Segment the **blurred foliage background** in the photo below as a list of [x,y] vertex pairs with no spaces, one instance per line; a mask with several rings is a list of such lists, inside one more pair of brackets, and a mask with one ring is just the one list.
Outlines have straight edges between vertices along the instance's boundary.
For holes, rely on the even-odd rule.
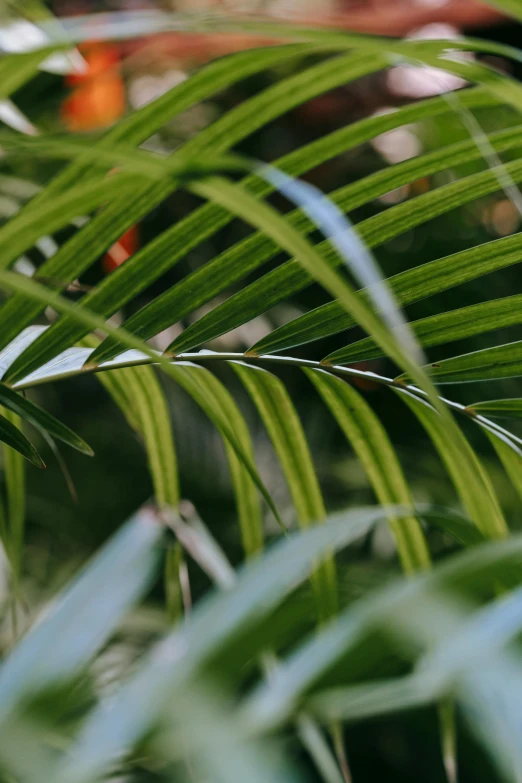
[[[31,391],[30,396],[82,435],[96,451],[94,460],[72,452],[65,455],[72,490],[45,442],[37,443],[48,465],[46,472],[28,468],[26,577],[29,615],[152,493],[143,447],[95,378],[87,376]],[[42,72],[13,96],[13,102],[33,125],[43,130],[98,134],[129,108],[139,107],[183,79],[200,64],[230,49],[248,45],[248,41],[215,39],[209,35],[169,35],[111,43],[88,43],[81,49],[89,66],[88,76],[78,79]],[[398,66],[317,98],[252,135],[238,148],[253,158],[268,162],[334,129],[413,100],[460,86],[455,76]],[[419,3],[395,0],[292,2],[258,3],[273,14],[310,18],[367,32],[391,32],[422,37],[450,37],[461,32],[516,45],[520,42],[521,26],[476,2]],[[234,563],[241,559],[233,497],[222,442],[214,428],[180,388],[166,384],[180,464],[182,496],[197,503],[197,510]],[[352,726],[345,739],[355,780],[422,781],[434,783],[444,780],[433,709]],[[504,194],[498,193],[452,211],[377,248],[375,253],[385,276],[519,230],[519,213]],[[282,376],[302,418],[329,511],[373,503],[373,494],[360,465],[319,398],[297,373],[287,369]],[[469,130],[450,106],[448,114],[391,132],[308,173],[307,179],[328,192],[385,166],[469,137]],[[367,383],[361,388],[380,416],[398,452],[416,502],[457,506],[454,492],[427,437],[414,420],[398,414],[400,403],[381,388]],[[170,150],[246,98],[260,91],[283,73],[276,71],[248,79],[175,119],[149,142],[150,148]],[[107,274],[133,250],[188,213],[198,200],[178,190],[131,232],[120,248],[102,258],[79,283],[86,288]],[[288,491],[267,436],[247,396],[229,368],[216,368],[216,373],[234,393],[253,434],[260,474],[290,524],[294,523]],[[415,318],[522,291],[518,265],[408,307],[408,317]],[[279,325],[327,300],[323,291],[315,285],[207,347],[240,352]],[[347,601],[397,571],[392,539],[382,530],[357,550],[344,589]],[[146,608],[139,611],[98,665],[110,679],[111,666],[125,665],[145,641],[165,627],[161,588],[157,586]],[[237,219],[190,254],[132,305],[136,308],[245,235],[248,229]],[[384,196],[351,216],[356,222],[419,193],[486,167],[482,160],[416,182]],[[470,426],[465,430],[490,471],[513,529],[521,528],[520,507],[513,489],[478,431]],[[494,775],[477,744],[467,736],[460,742],[461,781],[491,781]],[[58,16],[154,7],[148,3],[57,0],[47,5]],[[485,397],[520,396],[519,379],[472,387],[452,387],[450,397],[466,403]],[[52,172],[53,164],[19,157],[0,162],[2,176],[20,177],[43,184]],[[428,352],[430,360],[506,341],[503,330]],[[484,108],[474,112],[483,130],[489,132],[517,124],[515,111]],[[295,351],[297,355],[317,359],[344,344],[343,334]],[[194,598],[208,589],[208,582],[189,564],[190,583]],[[177,10],[205,9],[206,3],[165,1],[157,6]],[[175,325],[155,340],[158,347],[165,347],[188,322]],[[448,550],[444,534],[431,531],[432,552]],[[371,361],[366,368],[389,375],[388,359]],[[494,65],[520,76],[522,68],[495,58]],[[40,264],[41,251],[29,253],[29,263]],[[522,326],[510,332],[511,339],[522,339]],[[273,203],[285,210],[284,199],[274,195]],[[275,521],[267,515],[266,528],[275,531]],[[53,238],[59,243],[68,232]]]

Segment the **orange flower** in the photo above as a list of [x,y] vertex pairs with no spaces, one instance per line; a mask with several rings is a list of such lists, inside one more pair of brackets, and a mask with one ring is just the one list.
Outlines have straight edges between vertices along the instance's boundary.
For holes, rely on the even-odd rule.
[[[109,126],[115,122],[124,114],[126,107],[125,88],[120,69],[120,51],[118,46],[108,43],[89,42],[79,48],[87,64],[85,73],[68,75],[65,83],[73,89],[61,106],[61,118],[68,130],[72,132],[90,131]],[[110,273],[127,260],[139,248],[139,233],[138,226],[133,226],[113,245],[103,257],[102,264],[105,273]]]
[[108,275],[135,253],[139,247],[139,230],[137,225],[127,230],[124,235],[120,237],[119,241],[112,246],[104,256],[102,264],[104,270]]
[[66,79],[66,84],[74,89],[61,106],[61,118],[68,130],[75,132],[93,130],[109,126],[115,122],[124,114],[126,106],[124,83],[120,71],[120,55],[118,47],[111,44],[93,42],[84,45],[80,50],[87,64],[85,73],[69,75]]

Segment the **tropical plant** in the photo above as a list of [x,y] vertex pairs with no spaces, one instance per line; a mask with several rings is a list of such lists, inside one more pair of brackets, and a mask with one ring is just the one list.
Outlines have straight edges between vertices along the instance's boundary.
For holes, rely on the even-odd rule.
[[[299,737],[325,782],[350,779],[342,744],[344,723],[427,704],[437,704],[447,776],[456,779],[455,704],[492,756],[501,776],[521,780],[519,685],[522,681],[521,660],[511,643],[521,630],[520,568],[522,540],[510,532],[493,483],[461,425],[469,422],[488,438],[517,493],[522,497],[522,440],[496,420],[521,417],[522,399],[457,402],[439,396],[438,385],[522,376],[522,342],[511,342],[426,364],[422,350],[521,324],[520,295],[490,300],[406,322],[400,308],[518,263],[522,256],[521,234],[510,235],[382,278],[370,249],[455,208],[502,189],[519,206],[518,184],[522,179],[520,124],[487,135],[471,114],[479,107],[522,109],[522,86],[505,74],[461,54],[478,51],[520,61],[520,51],[484,41],[403,41],[212,16],[204,28],[272,36],[277,42],[217,59],[97,137],[2,131],[0,142],[7,160],[24,155],[61,165],[44,187],[17,180],[17,192],[29,196],[0,228],[0,286],[7,296],[0,310],[0,439],[4,445],[5,499],[0,531],[10,569],[13,621],[20,601],[24,543],[24,465],[44,463],[20,427],[23,421],[85,454],[93,453],[83,439],[25,396],[25,389],[95,373],[144,443],[154,485],[155,505],[139,511],[8,654],[0,669],[0,761],[6,780],[84,782],[107,779],[121,769],[126,779],[305,780],[300,766],[269,733]],[[310,142],[267,166],[233,151],[243,140],[289,110],[329,90],[396,64],[442,68],[475,85],[462,91],[412,103],[390,113],[366,118]],[[180,499],[175,448],[165,396],[153,365],[197,404],[223,437],[236,500],[237,518],[246,563],[236,572],[194,511]],[[301,376],[320,397],[358,457],[379,505],[328,516],[304,428],[278,371],[284,367]],[[472,132],[470,138],[396,164],[325,195],[298,178],[317,166],[389,130],[456,111]],[[416,505],[387,430],[352,379],[385,386],[425,430],[453,483],[463,511]],[[141,660],[109,694],[95,681],[93,662],[156,577],[163,549],[167,608],[175,628]],[[246,77],[296,62],[304,65],[226,113],[167,156],[142,146],[169,120]],[[348,604],[341,588],[346,561],[336,561],[336,551],[365,537],[377,523],[389,524],[405,577]],[[110,246],[177,188],[205,201],[80,296],[73,285]],[[231,392],[212,370],[225,363],[247,392],[264,424],[290,491],[299,532],[291,532],[258,472],[248,425]],[[275,329],[242,354],[198,349],[291,297],[316,281],[332,299]],[[111,317],[124,311],[189,252],[238,217],[254,231],[172,285],[116,325]],[[397,188],[455,166],[479,161],[485,168],[389,208],[353,226],[345,215]],[[56,51],[68,51],[83,29],[71,21],[66,40],[0,60],[2,99],[7,101]],[[218,586],[183,619],[183,565],[187,553]],[[83,217],[77,231],[28,278],[16,264],[37,242]],[[234,287],[236,291],[181,332],[161,353],[151,339]],[[427,532],[433,525],[464,548],[432,569]],[[367,334],[322,358],[319,340],[357,327]],[[386,355],[401,372],[395,379],[351,366]],[[149,14],[139,22],[154,29],[180,26],[176,15]],[[281,527],[281,538],[264,553],[266,509]],[[284,215],[266,198],[276,191],[293,205]],[[317,361],[287,353],[316,342]],[[513,0],[495,5],[522,18],[522,4]],[[202,19],[184,19],[186,29],[201,28]],[[0,183],[13,196],[13,178]]]

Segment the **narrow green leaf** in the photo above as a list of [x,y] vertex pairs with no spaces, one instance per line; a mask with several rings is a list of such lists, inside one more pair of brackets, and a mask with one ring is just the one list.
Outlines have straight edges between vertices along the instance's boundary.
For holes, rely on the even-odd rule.
[[[276,84],[230,111],[169,156],[169,163],[173,165],[180,160],[198,159],[205,155],[224,152],[269,121],[307,100],[338,85],[383,67],[384,61],[375,58],[346,55],[310,67]],[[131,226],[167,197],[176,184],[168,178],[151,185],[134,187],[131,193],[113,203],[68,241],[55,256],[44,263],[39,270],[39,275],[60,282],[53,287],[62,288],[81,273]],[[41,310],[35,302],[29,303],[15,296],[0,312],[0,348],[16,335],[15,323],[18,331],[29,323]],[[104,296],[111,290],[109,311],[113,312],[118,305],[113,299],[121,297],[121,289],[114,294],[114,287],[120,278],[113,275],[115,282],[104,287]],[[19,220],[39,221],[38,212],[30,205],[36,203],[36,198],[18,216]],[[143,266],[125,264],[126,276],[143,278]],[[154,254],[153,266],[161,276],[158,257]],[[205,238],[199,230],[193,234],[199,243]],[[47,187],[37,198],[47,193],[46,204],[50,202]],[[73,342],[83,334],[76,334],[68,343]],[[169,261],[167,268],[171,265],[169,254],[165,259]],[[100,310],[105,313],[107,303]],[[46,354],[46,359],[51,358],[51,354]]]
[[[314,278],[309,271],[303,270],[296,258],[282,264],[224,302],[187,329],[170,346],[170,352],[178,353],[206,342],[252,319],[311,284]],[[499,190],[498,170],[491,169],[464,178],[397,205],[358,224],[356,229],[361,239],[372,248],[408,230],[452,209],[482,196]],[[347,314],[341,315],[343,307],[339,302],[330,303],[326,316],[327,325],[322,335],[315,327],[311,339],[335,333],[332,329],[331,318],[333,314],[340,317],[335,332],[355,325],[354,317]],[[316,245],[316,250],[325,262],[334,267],[340,266],[341,262],[335,250],[327,240]],[[515,181],[522,181],[522,160],[506,163],[506,168]],[[256,258],[256,266],[274,255],[276,246],[272,242],[268,253],[261,247]],[[347,204],[333,192],[329,196],[337,206],[344,210]],[[313,311],[316,318],[319,311]],[[297,226],[302,229],[302,221]]]
[[[145,356],[153,360],[187,392],[216,425],[221,433],[227,440],[248,472],[277,519],[283,526],[274,503],[259,477],[253,461],[242,445],[218,400],[209,396],[203,382],[203,375],[196,377],[192,371],[204,369],[189,363],[174,365],[156,352],[147,344],[122,329],[104,323],[102,319],[80,306],[72,304],[59,295],[45,288],[35,281],[13,273],[0,270],[0,284],[9,290],[13,290],[37,301],[45,302],[60,312],[73,313],[77,319],[93,329],[100,329],[111,335],[117,335],[119,339],[131,348],[137,349],[141,361]],[[83,355],[84,361],[90,354],[89,349],[78,349],[85,351]],[[31,331],[31,340],[35,332]],[[76,353],[73,362],[77,362]],[[66,361],[70,358],[67,354]],[[19,349],[18,345],[15,352]]]
[[[329,408],[360,460],[380,503],[385,506],[398,504],[412,506],[412,499],[397,456],[382,425],[371,409],[358,392],[344,381],[325,372],[304,370]],[[428,567],[430,563],[428,548],[419,522],[412,516],[399,519],[390,517],[389,522],[395,538],[398,551],[404,570],[409,573]]]
[[86,442],[69,428],[43,409],[26,398],[21,394],[15,392],[3,384],[0,384],[0,404],[19,415],[30,423],[43,430],[53,437],[63,442],[82,453],[92,456],[94,452]]
[[[2,448],[5,480],[5,509],[2,503],[4,535],[3,541],[11,566],[15,583],[19,580],[21,568],[25,526],[26,501],[25,494],[25,460],[18,450],[9,447],[4,443]],[[0,428],[3,420],[18,433],[21,422],[19,417],[9,410],[5,410],[5,416],[0,417]]]
[[[324,503],[308,445],[301,423],[291,400],[283,384],[276,376],[261,368],[252,367],[241,363],[231,362],[232,367],[246,388],[257,409],[272,442],[290,491],[298,520],[302,527],[323,522],[326,516]],[[313,575],[313,583],[317,598],[319,615],[323,621],[328,620],[337,611],[337,598],[335,564],[331,558],[318,567]]]
[[[255,557],[263,548],[264,534],[262,516],[256,484],[253,480],[251,474],[238,457],[236,451],[229,441],[225,436],[224,443],[236,500],[238,519],[243,549],[247,557]],[[193,376],[204,389],[209,399],[215,399],[225,420],[230,424],[237,439],[252,465],[254,465],[254,450],[249,431],[243,416],[233,398],[221,382],[210,372],[203,368],[199,368],[199,372],[193,372]]]
[[[259,265],[257,249],[260,245],[267,251],[275,252],[275,246],[269,239],[260,235],[253,235],[217,257],[159,296],[126,321],[126,329],[147,339],[201,306]],[[232,219],[231,215],[214,204],[207,204],[194,212],[141,251],[101,284],[89,297],[89,306],[107,315],[135,295],[165,270],[164,261],[171,266],[203,238],[207,238]],[[394,113],[366,119],[327,135],[277,160],[274,165],[290,175],[297,176],[317,165],[381,133],[406,123],[449,111],[447,102],[439,97],[407,106]],[[52,326],[57,340],[53,344],[53,350],[57,351],[75,338],[73,323],[64,319]],[[273,189],[272,185],[254,176],[245,179],[243,185],[258,196],[266,195]],[[480,88],[464,91],[462,99],[466,106],[481,106],[488,97]],[[118,346],[109,338],[96,353],[95,361],[105,361],[118,353]],[[58,343],[58,332],[63,341]],[[154,258],[154,263],[149,263],[149,258]]]
[[147,589],[157,570],[160,552],[159,545],[164,529],[158,522],[154,512],[146,508],[136,514],[111,540],[54,602],[43,621],[33,627],[0,667],[0,718],[6,720],[12,710],[20,706],[27,697],[42,689],[66,681],[82,668],[113,632],[122,616]]
[[[514,569],[516,576],[521,579],[522,537],[515,535],[503,541],[488,542],[451,557],[439,567],[405,582],[401,581],[394,586],[388,585],[342,612],[336,622],[306,643],[280,666],[277,677],[271,682],[258,688],[247,703],[244,714],[245,724],[253,731],[271,730],[284,721],[297,709],[304,696],[341,658],[346,671],[349,666],[349,653],[355,654],[370,632],[381,625],[387,625],[391,618],[407,617],[431,595],[464,588],[479,591],[487,585],[492,589],[501,580],[507,569]],[[435,615],[428,614],[429,621],[433,623]]]
[[[269,120],[330,88],[382,67],[383,63],[375,59],[350,56],[321,63],[277,84],[236,108],[185,145],[168,159],[175,163],[180,157],[184,161],[226,150]],[[85,304],[93,311],[109,315],[167,271],[190,250],[231,220],[229,213],[217,205],[209,205],[196,211],[164,233],[123,265],[86,298]],[[40,275],[67,281],[76,276],[132,223],[137,221],[168,195],[169,186],[158,184],[148,191],[144,200],[137,197],[136,210],[132,204],[120,202],[85,228],[40,269]],[[36,366],[36,351],[45,361],[86,333],[68,319],[56,324],[42,340],[42,345],[34,348],[24,362],[25,369]],[[38,314],[38,307],[16,298],[0,312],[0,332],[7,335],[15,312],[20,326],[25,325]],[[255,191],[270,192],[273,188],[250,176],[246,182],[253,185]],[[144,329],[135,329],[136,334],[144,334]],[[9,339],[15,336],[9,330]],[[25,312],[22,322],[20,312]],[[98,353],[106,353],[102,347]]]
[[6,55],[4,54],[0,62],[0,100],[4,100],[30,80],[37,72],[40,64],[52,53],[56,51],[57,47],[48,47],[50,48],[23,53]]
[[[447,343],[522,323],[522,295],[515,295],[453,310],[411,322],[411,327],[420,344],[425,347]],[[382,356],[382,352],[371,338],[365,338],[331,354],[328,358],[328,362],[343,364],[370,359]]]
[[164,393],[151,367],[136,367],[124,370],[126,377],[122,380],[127,386],[127,395],[135,408],[140,424],[140,429],[143,435],[151,475],[153,479],[155,496],[158,504],[176,508],[179,503],[179,491],[177,465],[170,415]]
[[519,377],[522,373],[522,341],[518,341],[480,350],[432,363],[429,367],[435,382],[439,384],[471,382],[481,380],[496,380],[502,378]]
[[307,701],[307,708],[321,720],[360,720],[382,716],[395,712],[418,708],[434,702],[438,695],[428,675],[422,673],[368,684],[329,688],[311,696]]
[[440,456],[469,515],[486,538],[496,538],[506,536],[508,529],[497,500],[494,490],[486,473],[477,456],[460,429],[456,428],[450,433],[439,414],[425,401],[405,390],[397,390],[400,397],[408,405],[428,434]]
[[[397,274],[387,280],[400,304],[406,305],[519,262],[522,258],[522,234],[516,234],[444,257]],[[272,350],[282,350],[338,333],[354,326],[356,322],[342,308],[338,301],[333,301],[307,313],[273,332],[274,336],[269,345]],[[345,353],[351,346],[333,352],[325,358],[324,362],[332,365],[342,363]],[[256,348],[256,353],[266,346],[260,343]],[[362,291],[360,295],[366,298],[366,293]]]
[[[164,393],[152,366],[126,368],[117,372],[96,374],[98,379],[120,408],[130,424],[143,438],[154,488],[154,494],[158,505],[177,508],[180,501],[177,463],[170,416]],[[93,347],[99,344],[99,340],[91,336],[83,340],[84,344]]]
[[23,434],[19,428],[14,422],[19,422],[18,416],[6,413],[6,415],[0,415],[0,441],[24,457],[37,467],[44,469],[45,465],[35,448]]
[[274,375],[266,370],[237,362],[230,362],[231,366],[242,382],[250,395],[268,432],[288,483],[298,518],[302,526],[307,527],[312,523],[324,521],[326,514],[324,503],[308,445],[302,426],[293,404],[282,382]]
[[346,783],[346,779],[343,776],[328,744],[320,728],[314,719],[309,715],[305,713],[301,713],[297,718],[296,725],[298,735],[301,742],[314,762],[321,776],[322,783]]
[[114,175],[102,180],[96,180],[78,185],[42,205],[37,214],[21,211],[0,228],[0,267],[5,269],[30,247],[42,236],[49,235],[66,225],[74,218],[90,212],[104,203],[121,194],[122,189],[128,188],[134,181],[133,177],[123,173]]
[[144,150],[136,150],[127,144],[93,145],[70,136],[22,136],[0,131],[0,146],[8,154],[28,155],[54,159],[76,159],[82,157],[93,162],[103,162],[108,166],[125,167],[126,171],[151,180],[158,180],[168,176],[181,181],[195,177],[227,171],[245,171],[245,163],[239,155],[205,156],[203,160],[187,159],[162,155]]
[[[95,186],[103,194],[100,203],[111,195],[115,196],[104,209],[75,234],[50,258],[41,265],[37,276],[48,281],[51,287],[60,290],[66,287],[69,282],[79,276],[123,234],[130,226],[139,221],[175,189],[177,182],[168,178],[147,187],[138,187],[134,178],[132,188],[122,189],[114,180],[124,175],[115,174]],[[25,326],[29,324],[42,310],[41,305],[18,296],[12,296],[0,309],[1,338],[0,346],[4,346]],[[61,225],[67,222],[64,217],[72,212],[82,214],[68,205],[70,189],[62,196],[54,197],[47,202],[51,211],[61,203],[63,211],[57,213]],[[21,212],[5,226],[12,226],[22,219],[36,226],[40,225],[41,213]],[[9,255],[9,263],[24,251],[19,246],[25,244],[20,238],[15,252]],[[38,235],[47,234],[50,230],[42,226]],[[81,185],[83,190],[93,189],[94,184]]]
[[[201,603],[191,616],[153,652],[114,699],[93,711],[70,755],[74,759],[75,783],[97,779],[124,747],[130,747],[154,725],[200,671],[202,666],[216,653],[233,644],[241,634],[254,627],[292,590],[307,577],[315,562],[332,550],[336,550],[365,535],[374,523],[384,517],[382,509],[368,509],[344,514],[337,520],[294,534],[272,546],[268,553],[239,570],[236,584],[227,592],[220,591]],[[66,763],[54,780],[71,780],[71,766]]]
[[522,458],[519,453],[515,451],[505,442],[487,430],[485,431],[500,460],[520,499],[522,499]]
[[466,406],[466,410],[472,413],[478,413],[479,415],[486,414],[491,418],[510,418],[517,419],[522,418],[522,398],[507,398],[503,399],[482,401]]
[[[241,414],[222,385],[218,395],[216,379],[209,379],[210,373],[204,368],[187,362],[176,364],[166,365],[167,372],[189,395],[211,420],[233,450],[250,477],[261,493],[275,517],[284,530],[285,527],[271,497],[259,476],[250,449],[250,438],[247,444],[243,442],[246,428],[246,424],[240,422]],[[252,500],[246,497],[241,499],[240,505],[241,511],[251,506]],[[248,541],[259,542],[259,531],[252,530],[248,535]],[[244,484],[242,480],[236,484],[236,489],[244,491]],[[257,518],[253,518],[252,525],[258,526]],[[247,520],[241,519],[242,524],[247,524]]]

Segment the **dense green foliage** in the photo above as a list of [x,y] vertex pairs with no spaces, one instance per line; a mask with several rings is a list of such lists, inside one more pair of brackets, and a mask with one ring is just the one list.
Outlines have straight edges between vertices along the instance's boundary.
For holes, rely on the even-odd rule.
[[[440,774],[456,780],[456,746],[461,732],[473,735],[481,768],[485,754],[499,778],[522,779],[520,739],[522,663],[516,641],[522,628],[522,537],[508,527],[522,500],[521,398],[456,389],[457,401],[439,395],[438,385],[522,377],[520,293],[478,302],[444,298],[453,289],[494,273],[506,275],[522,258],[520,233],[467,246],[398,270],[385,279],[370,251],[498,191],[515,198],[522,178],[521,85],[512,77],[454,52],[481,51],[520,61],[522,53],[499,44],[476,41],[405,41],[216,19],[206,25],[274,35],[286,42],[229,55],[206,65],[159,98],[130,113],[103,135],[77,137],[51,132],[31,137],[6,128],[0,135],[7,174],[0,187],[25,194],[0,227],[0,393],[4,483],[0,528],[7,564],[5,657],[0,666],[0,773],[6,781],[89,783],[100,780],[302,781],[312,779],[341,783],[349,774],[342,744],[355,723],[428,708],[439,717],[430,729],[441,739]],[[38,450],[58,453],[55,439],[87,457],[97,411],[87,410],[79,435],[25,393],[66,386],[62,399],[99,381],[147,454],[153,496],[67,584],[36,621],[24,614],[28,576],[25,481],[45,465]],[[309,100],[398,63],[441,67],[475,85],[446,97],[430,98],[323,133],[264,166],[250,156],[246,140]],[[482,130],[344,184],[327,195],[298,178],[387,132],[414,123],[468,121],[471,112],[497,113],[506,127]],[[171,393],[188,427],[197,430],[200,412],[222,439],[234,498],[232,545],[201,521],[207,500],[178,476],[189,456],[172,430]],[[308,414],[313,408],[350,445],[377,503],[327,502]],[[247,79],[269,74],[268,83],[167,154],[143,145],[184,112]],[[191,206],[108,276],[88,277],[87,291],[74,289],[122,234],[179,191]],[[256,338],[246,352],[204,348],[314,285],[315,304]],[[414,431],[415,461],[436,450],[441,484],[452,482],[441,506],[423,500],[394,443],[398,429]],[[6,55],[0,61],[2,98],[22,98],[55,45],[28,54]],[[368,568],[362,590],[350,589],[359,553],[381,535],[404,573]],[[40,241],[83,218],[77,230],[29,276],[20,273],[19,260]],[[365,212],[380,196],[449,170],[460,176],[377,212]],[[283,505],[260,462],[251,414],[255,408],[270,445],[270,462],[286,485]],[[464,341],[510,328],[506,342],[486,346]],[[111,490],[88,488],[98,507],[111,506]],[[196,449],[194,473],[205,474],[206,442]],[[384,374],[348,365],[380,359]],[[43,184],[36,187],[23,173],[29,159]],[[189,253],[202,246],[203,263],[182,266]],[[162,609],[138,609],[150,589]],[[113,674],[109,657],[119,643],[126,649]],[[512,0],[495,4],[520,17],[522,5]],[[187,561],[196,583],[194,607],[189,598]],[[400,308],[420,303],[410,326]],[[369,386],[383,389],[376,406],[364,391]],[[123,440],[111,444],[116,460],[130,445]],[[25,429],[26,422],[38,431],[34,446]],[[423,351],[449,345],[440,356]]]

